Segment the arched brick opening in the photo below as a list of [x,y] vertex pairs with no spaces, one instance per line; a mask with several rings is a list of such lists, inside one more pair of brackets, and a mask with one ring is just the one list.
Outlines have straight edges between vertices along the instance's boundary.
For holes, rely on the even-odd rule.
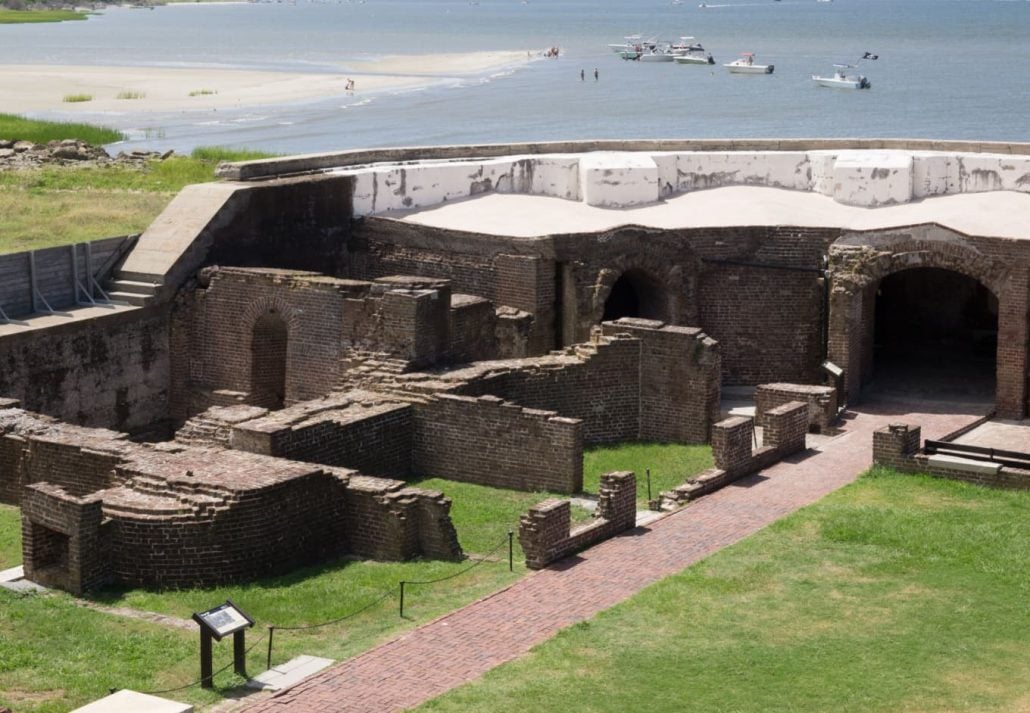
[[669,306],[669,296],[665,287],[659,280],[649,273],[639,269],[630,269],[619,276],[612,286],[604,305],[602,321],[616,320],[622,317],[637,317],[665,321],[670,321]]
[[[1019,419],[1025,414],[1027,401],[1027,303],[1019,279],[1011,273],[1006,263],[981,252],[960,234],[935,225],[923,225],[886,232],[854,233],[843,237],[831,247],[829,255],[831,283],[827,340],[827,357],[844,369],[845,400],[855,404],[861,400],[864,387],[871,383],[875,369],[877,297],[889,276],[923,268],[937,268],[943,273],[953,273],[952,284],[980,294],[973,298],[973,307],[979,301],[981,319],[996,310],[997,347],[994,359],[995,409],[999,416]],[[983,328],[979,348],[988,348],[991,328]],[[975,349],[977,339],[974,327],[965,330]],[[997,307],[993,307],[984,290],[996,299]]]
[[863,387],[893,393],[928,393],[993,402],[996,382],[998,318],[998,300],[991,290],[974,278],[955,271],[936,267],[917,267],[889,274],[867,289],[874,290],[874,307],[867,316],[873,323],[866,328],[865,338],[873,340],[871,345],[865,345],[870,357]]
[[286,393],[288,339],[288,330],[287,323],[273,307],[256,319],[252,330],[251,359],[250,399],[252,404],[272,409],[280,409],[284,406]]

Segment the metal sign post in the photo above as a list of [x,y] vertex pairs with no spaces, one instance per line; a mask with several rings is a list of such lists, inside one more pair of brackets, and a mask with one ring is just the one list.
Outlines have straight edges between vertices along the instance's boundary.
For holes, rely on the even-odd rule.
[[254,625],[254,620],[229,599],[223,604],[203,612],[194,613],[192,619],[200,625],[200,653],[201,687],[206,688],[213,688],[213,674],[212,641],[220,641],[229,634],[233,634],[234,672],[242,676],[246,676],[245,630]]

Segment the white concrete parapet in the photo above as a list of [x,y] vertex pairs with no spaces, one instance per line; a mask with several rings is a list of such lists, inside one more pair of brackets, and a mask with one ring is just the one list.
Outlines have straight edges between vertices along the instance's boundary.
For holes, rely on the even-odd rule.
[[910,152],[884,151],[850,151],[840,153],[835,159],[833,171],[833,199],[841,204],[870,207],[907,203],[913,199],[913,158]]
[[625,152],[597,152],[583,155],[579,160],[579,179],[582,200],[589,205],[600,207],[622,207],[654,203],[660,199],[658,178],[659,172],[656,162],[649,154]]
[[602,207],[623,207],[649,204],[683,192],[735,185],[764,186],[812,192],[828,196],[841,204],[868,207],[902,204],[928,196],[1003,190],[1030,192],[1030,156],[899,149],[814,149],[806,151],[595,151],[578,154],[517,155],[477,159],[444,159],[335,168],[332,172],[354,176],[354,215],[373,215],[390,211],[424,208],[490,191],[551,196]]

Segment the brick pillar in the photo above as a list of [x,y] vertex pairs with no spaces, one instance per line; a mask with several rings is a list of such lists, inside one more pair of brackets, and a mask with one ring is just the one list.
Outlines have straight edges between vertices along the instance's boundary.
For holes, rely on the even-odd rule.
[[597,516],[612,522],[620,529],[629,528],[635,526],[636,520],[636,484],[635,473],[628,471],[606,473],[600,477],[599,495],[597,510]]
[[794,453],[805,449],[805,440],[808,429],[808,404],[801,401],[791,401],[769,410],[765,414],[766,425],[763,436],[764,445],[775,448],[783,455]]
[[747,463],[751,459],[754,436],[754,419],[747,417],[738,416],[725,419],[712,427],[712,447],[715,467],[722,470],[730,471]]
[[99,499],[78,498],[68,494],[61,488],[49,483],[35,483],[25,488],[22,504],[22,525],[25,578],[44,585],[63,589],[77,595],[100,586],[109,578],[108,564],[104,556],[105,548],[101,540],[102,504]]
[[873,463],[903,470],[911,470],[912,457],[919,449],[921,441],[921,427],[914,425],[899,423],[890,425],[876,430],[873,435]]
[[418,365],[433,364],[446,353],[449,341],[448,329],[450,304],[450,295],[434,289],[401,289],[387,291],[383,296],[383,316],[384,342],[390,346],[390,351]]
[[1025,415],[1027,407],[1028,351],[1028,302],[1030,298],[1030,286],[1026,269],[1013,269],[1013,274],[999,302],[998,327],[996,409],[998,416],[1003,418],[1020,419]]
[[550,554],[556,547],[568,539],[571,521],[571,504],[569,500],[549,499],[534,506],[520,518],[519,531],[519,541],[525,554],[527,567],[534,569],[539,569],[547,565],[553,558]]
[[557,264],[551,260],[544,260],[538,256],[501,254],[494,259],[497,276],[497,305],[513,307],[531,313],[534,318],[529,335],[528,346],[530,354],[542,354],[557,347],[560,339],[555,330],[556,318],[556,276]]

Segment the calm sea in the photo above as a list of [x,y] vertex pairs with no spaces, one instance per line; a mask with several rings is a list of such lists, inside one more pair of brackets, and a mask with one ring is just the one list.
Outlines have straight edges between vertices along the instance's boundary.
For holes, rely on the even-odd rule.
[[[417,91],[337,98],[298,105],[247,110],[153,115],[105,114],[86,118],[128,131],[133,147],[189,149],[198,145],[247,146],[281,152],[303,152],[374,146],[594,138],[731,137],[910,137],[1030,141],[1030,3],[1026,0],[770,0],[733,2],[649,0],[370,0],[363,2],[298,2],[292,3],[201,5],[140,10],[112,8],[86,22],[0,26],[0,63],[30,63],[232,67],[303,71],[337,71],[340,62],[373,55],[562,47],[563,57]],[[625,62],[605,47],[633,32],[669,38],[695,35],[721,64],[747,49],[777,68],[772,76],[730,76],[720,67]],[[879,54],[879,61],[862,64],[874,87],[869,92],[818,89],[808,77],[827,72],[834,61],[853,61],[867,51]]]

